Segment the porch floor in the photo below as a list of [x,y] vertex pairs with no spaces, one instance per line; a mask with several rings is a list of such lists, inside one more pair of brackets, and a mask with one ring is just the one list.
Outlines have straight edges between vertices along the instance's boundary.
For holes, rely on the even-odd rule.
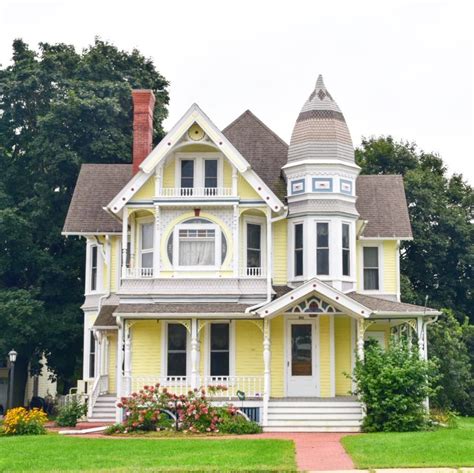
[[271,397],[270,402],[274,401],[283,402],[299,402],[303,401],[314,402],[357,402],[358,398],[355,396],[346,396],[324,397],[298,396],[298,397],[295,396],[291,397]]

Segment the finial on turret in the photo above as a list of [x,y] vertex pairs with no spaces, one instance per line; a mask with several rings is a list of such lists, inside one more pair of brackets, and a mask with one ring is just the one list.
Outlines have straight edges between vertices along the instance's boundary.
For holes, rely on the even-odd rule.
[[317,79],[315,88],[317,89],[321,88],[325,88],[325,84],[324,83],[322,74],[319,74],[318,79]]

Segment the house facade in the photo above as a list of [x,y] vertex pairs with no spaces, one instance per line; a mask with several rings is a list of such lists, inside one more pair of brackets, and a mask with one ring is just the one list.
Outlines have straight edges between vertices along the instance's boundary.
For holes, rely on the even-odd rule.
[[426,325],[437,317],[437,311],[400,302],[400,241],[413,238],[401,176],[360,176],[348,127],[342,113],[320,77],[297,118],[289,146],[248,110],[222,130],[194,103],[157,146],[152,148],[153,92],[134,89],[133,164],[82,165],[62,234],[84,236],[86,246],[86,265],[84,315],[84,372],[78,389],[87,392],[91,419],[120,420],[123,414],[115,405],[116,399],[157,381],[180,394],[197,387],[220,384],[228,387],[223,397],[215,398],[215,403],[233,401],[267,430],[325,430],[358,431],[362,414],[360,403],[352,396],[349,376],[357,356],[363,358],[364,340],[374,338],[386,347],[392,334],[412,333],[422,357],[426,357]]

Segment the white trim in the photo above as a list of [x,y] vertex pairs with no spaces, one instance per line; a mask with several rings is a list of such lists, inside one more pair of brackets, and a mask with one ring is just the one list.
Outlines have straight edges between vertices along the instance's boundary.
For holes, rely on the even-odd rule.
[[[104,259],[101,251],[100,250],[100,243],[95,239],[87,238],[86,249],[86,264],[85,283],[85,287],[84,296],[102,294],[104,289],[103,280],[103,273]],[[92,249],[97,247],[96,287],[93,291],[91,288],[92,276]]]
[[[169,324],[175,324],[182,325],[185,330],[186,334],[186,374],[183,376],[190,377],[191,373],[191,343],[189,331],[187,329],[184,325],[177,321],[169,320],[163,320],[163,326],[161,332],[162,342],[161,365],[161,369],[162,377],[166,378],[171,377],[168,374],[168,327]],[[184,375],[170,375],[173,377],[181,377]],[[189,319],[189,315],[187,318]]]
[[205,332],[204,347],[205,351],[204,360],[204,376],[207,377],[213,376],[210,373],[210,350],[211,330],[210,326],[213,324],[229,324],[229,375],[221,375],[221,377],[231,376],[235,376],[235,359],[236,355],[235,336],[235,324],[231,320],[221,319],[219,320],[213,320],[205,325]]
[[259,225],[261,229],[260,232],[260,267],[263,275],[267,269],[267,249],[266,226],[266,221],[264,217],[254,216],[248,216],[244,214],[243,223],[243,266],[244,272],[248,266],[247,257],[248,259],[247,250],[248,249],[247,242],[247,224]]
[[217,160],[217,188],[223,188],[223,168],[224,166],[222,153],[218,152],[174,152],[175,160],[175,188],[181,188],[181,161],[186,160],[194,161],[193,176],[193,188],[205,188],[205,168],[204,161],[209,160]]
[[401,300],[401,294],[400,263],[400,242],[398,239],[396,246],[396,289],[397,301],[400,302]]
[[[383,256],[384,250],[384,246],[383,241],[378,240],[361,244],[359,248],[360,250],[360,262],[359,275],[361,283],[359,292],[365,294],[372,294],[379,295],[384,293],[384,260]],[[364,248],[366,247],[374,247],[378,248],[378,261],[379,269],[378,273],[379,279],[379,289],[375,290],[364,290]]]
[[[154,255],[155,244],[154,240],[155,236],[154,221],[154,216],[147,216],[145,217],[135,218],[135,230],[137,233],[138,239],[137,251],[138,255],[136,255],[134,264],[135,268],[143,268],[142,262],[142,258],[143,254],[150,254]],[[144,251],[142,246],[143,242],[143,237],[142,233],[143,229],[143,225],[152,225],[152,247],[145,250]],[[134,255],[134,246],[135,242],[131,242],[131,254]],[[151,267],[153,269],[153,261]]]
[[329,320],[329,334],[330,356],[330,367],[329,365],[330,373],[330,397],[335,397],[336,393],[335,380],[335,338],[334,317],[330,315]]

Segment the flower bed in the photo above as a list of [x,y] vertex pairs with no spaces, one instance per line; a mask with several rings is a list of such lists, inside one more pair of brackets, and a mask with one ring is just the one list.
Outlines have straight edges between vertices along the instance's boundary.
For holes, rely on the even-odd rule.
[[22,407],[11,409],[9,409],[3,421],[2,432],[6,435],[37,435],[46,433],[45,424],[47,421],[47,414],[42,410],[35,408],[28,410]]
[[[145,386],[138,392],[133,394],[129,397],[122,397],[117,406],[125,410],[125,419],[123,423],[112,426],[107,430],[107,434],[143,431],[172,430],[187,433],[231,433],[235,434],[244,433],[259,433],[261,429],[259,425],[242,417],[237,409],[231,404],[221,407],[214,406],[210,403],[205,388],[190,390],[187,395],[179,395],[169,392],[167,388],[157,385]],[[225,391],[225,386],[208,386],[209,393],[214,394]]]

